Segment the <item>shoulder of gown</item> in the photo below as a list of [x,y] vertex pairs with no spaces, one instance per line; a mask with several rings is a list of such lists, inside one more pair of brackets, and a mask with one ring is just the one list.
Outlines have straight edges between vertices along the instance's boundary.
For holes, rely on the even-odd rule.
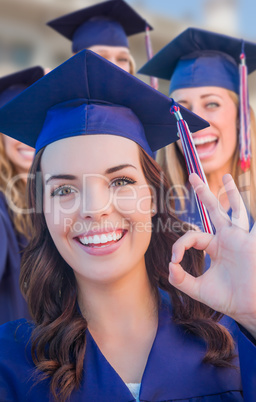
[[36,401],[40,402],[53,400],[51,399],[49,389],[49,383],[45,380],[36,385],[37,375],[31,354],[31,347],[30,338],[34,327],[33,323],[25,319],[21,319],[6,323],[0,326],[0,400],[4,402],[26,402],[32,402]]
[[17,233],[14,227],[4,195],[0,190],[0,324],[23,317],[30,318],[27,305],[21,293],[19,285],[21,254],[27,243],[25,236]]
[[[181,327],[174,324],[171,317],[171,308],[169,300],[165,293],[161,291],[162,301],[159,312],[159,321],[157,333],[151,350],[148,359],[141,383],[140,402],[172,402],[176,401],[189,402],[254,402],[256,385],[256,346],[252,339],[232,320],[227,317],[223,317],[222,324],[229,329],[238,345],[237,352],[240,356],[234,360],[234,368],[220,368],[202,362],[206,349],[205,343],[199,338],[184,331]],[[4,395],[3,401],[15,401],[26,402],[51,400],[49,381],[45,380],[33,386],[36,377],[35,368],[31,355],[30,335],[33,329],[33,324],[25,320],[19,320],[0,326],[0,396]],[[101,352],[88,330],[86,332],[87,345],[84,360],[84,373],[80,388],[73,392],[70,399],[71,402],[89,401],[112,402],[131,402],[135,400],[126,385]]]

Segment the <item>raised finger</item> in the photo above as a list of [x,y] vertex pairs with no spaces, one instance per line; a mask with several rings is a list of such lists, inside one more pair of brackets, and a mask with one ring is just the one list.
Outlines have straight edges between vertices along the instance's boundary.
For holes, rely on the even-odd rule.
[[188,231],[188,232],[177,240],[174,244],[172,248],[172,256],[171,261],[174,263],[179,263],[182,261],[185,251],[191,248],[192,247],[198,250],[206,250],[206,252],[209,245],[209,244],[213,238],[213,235],[206,233],[199,232],[195,231]]
[[231,226],[231,221],[229,217],[222,207],[217,199],[210,190],[208,186],[201,180],[197,174],[193,173],[189,176],[189,181],[198,195],[200,200],[204,204],[208,211],[213,224],[217,230],[225,226]]
[[232,209],[232,216],[231,220],[233,224],[234,224],[240,228],[245,230],[248,231],[249,229],[249,224],[247,212],[244,203],[240,194],[231,175],[227,174],[223,176],[223,183],[225,187],[226,193],[228,197],[231,209]]
[[199,293],[200,285],[200,277],[195,278],[191,275],[185,271],[183,269],[180,264],[175,264],[171,262],[169,265],[169,282],[175,287],[189,296],[196,300],[201,301],[199,298],[200,292]]

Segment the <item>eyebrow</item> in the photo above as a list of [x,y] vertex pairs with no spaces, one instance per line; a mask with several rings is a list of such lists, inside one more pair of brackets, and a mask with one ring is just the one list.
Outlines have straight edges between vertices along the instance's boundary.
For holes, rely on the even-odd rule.
[[178,103],[188,103],[188,100],[185,100],[181,99],[176,101]]
[[[49,177],[46,181],[46,184],[52,180],[76,180],[77,178],[77,176],[65,174],[62,174],[58,175],[53,175]],[[130,164],[123,164],[107,169],[105,172],[105,174],[110,174],[118,171],[128,167],[134,167],[132,168],[136,169],[136,167]]]
[[65,174],[59,174],[61,175],[56,175],[50,176],[46,181],[46,185],[49,181],[54,180],[58,180],[62,179],[67,180],[76,180],[77,178],[77,176]]
[[123,164],[121,165],[120,165],[110,168],[105,171],[105,174],[110,174],[118,171],[128,167],[133,167],[131,168],[137,169],[134,165],[128,164]]
[[[210,96],[215,96],[221,98],[222,98],[220,95],[212,93],[208,93],[210,94],[205,94],[200,96],[201,99],[203,99]],[[177,103],[189,103],[189,101],[185,99],[181,99],[177,100]]]
[[211,96],[215,96],[221,98],[221,96],[217,94],[212,93],[208,93],[210,94],[201,95],[201,98],[203,98]]

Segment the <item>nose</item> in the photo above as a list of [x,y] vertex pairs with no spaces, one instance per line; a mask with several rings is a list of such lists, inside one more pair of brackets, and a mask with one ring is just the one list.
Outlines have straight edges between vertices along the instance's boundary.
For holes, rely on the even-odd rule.
[[196,103],[192,105],[191,110],[192,112],[196,114],[200,117],[208,121],[211,116],[207,111],[208,110],[201,105]]
[[85,184],[83,194],[81,201],[80,210],[80,214],[83,219],[92,219],[98,221],[103,217],[107,217],[113,211],[113,207],[112,196],[107,185],[102,183],[98,183],[91,186]]
[[108,61],[116,65],[118,65],[118,64],[117,60],[115,56],[109,56],[107,59]]
[[192,105],[191,110],[194,113],[203,118],[203,116],[204,112],[202,107],[198,104],[197,105],[196,103]]

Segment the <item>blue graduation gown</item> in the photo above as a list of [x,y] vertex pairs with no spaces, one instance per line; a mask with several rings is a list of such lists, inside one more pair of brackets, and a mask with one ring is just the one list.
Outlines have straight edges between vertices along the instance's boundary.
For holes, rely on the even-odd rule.
[[[204,231],[196,201],[193,189],[188,182],[186,186],[188,192],[185,196],[185,210],[186,211],[182,212],[180,204],[179,199],[175,199],[175,208],[176,216],[181,220],[190,224],[195,225],[202,231]],[[211,261],[210,257],[206,252],[205,257],[205,271],[210,267]],[[251,229],[254,223],[252,216],[247,211],[249,222],[249,228]],[[232,213],[232,209],[230,208],[227,213],[231,219]],[[256,397],[255,400],[256,402]]]
[[21,318],[30,318],[28,311],[27,305],[20,291],[19,284],[20,265],[21,253],[27,243],[25,237],[18,234],[15,230],[8,211],[4,195],[0,191],[0,325],[8,321],[15,320]]
[[[176,401],[189,402],[255,402],[256,390],[256,345],[239,328],[236,323],[227,317],[223,321],[230,329],[238,346],[237,352],[240,358],[234,358],[234,363],[238,368],[240,359],[241,377],[238,369],[219,368],[201,362],[206,350],[205,343],[199,338],[186,332],[171,321],[171,306],[167,295],[161,291],[161,304],[159,310],[158,330],[151,350],[148,359],[141,383],[140,402],[172,402]],[[45,380],[32,387],[34,367],[31,357],[29,339],[33,325],[25,320],[19,320],[0,326],[0,389],[1,401],[38,402],[52,401],[49,391],[49,380]],[[135,400],[125,384],[103,355],[88,330],[86,334],[87,342],[84,364],[84,372],[82,382],[79,390],[73,392],[70,399],[71,402],[85,401],[92,402],[131,402]],[[244,393],[242,397],[242,388]]]

